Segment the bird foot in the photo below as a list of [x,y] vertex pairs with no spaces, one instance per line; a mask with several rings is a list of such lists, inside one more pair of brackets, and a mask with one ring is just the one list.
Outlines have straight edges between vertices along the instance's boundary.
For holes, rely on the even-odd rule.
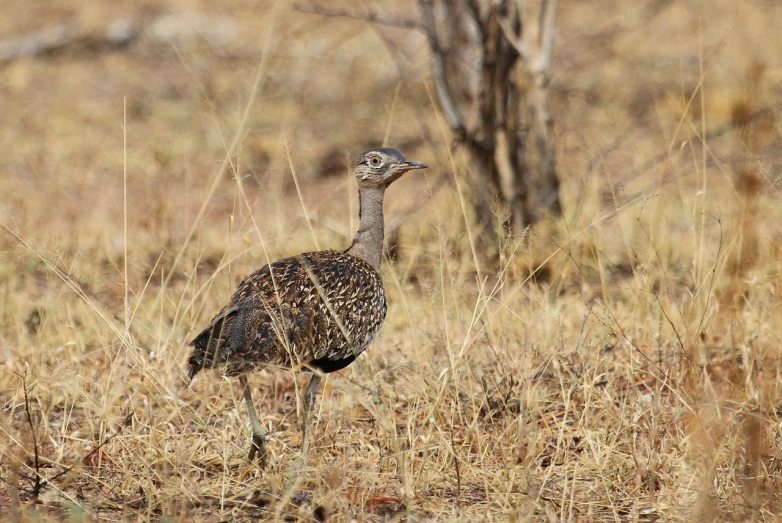
[[248,458],[250,462],[254,462],[257,456],[258,464],[261,468],[265,468],[267,460],[267,454],[265,446],[265,441],[263,435],[257,434],[253,434],[251,446]]

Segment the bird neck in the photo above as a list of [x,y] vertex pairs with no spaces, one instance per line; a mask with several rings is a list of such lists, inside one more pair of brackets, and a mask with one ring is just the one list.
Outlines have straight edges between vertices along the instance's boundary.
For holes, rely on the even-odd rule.
[[384,233],[383,205],[385,186],[378,187],[359,187],[359,229],[347,253],[362,259],[367,262],[380,273]]

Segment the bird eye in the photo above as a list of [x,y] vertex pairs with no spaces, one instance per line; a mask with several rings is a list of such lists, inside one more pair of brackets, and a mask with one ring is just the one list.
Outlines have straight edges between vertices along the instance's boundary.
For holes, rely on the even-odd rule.
[[380,158],[376,156],[372,156],[369,160],[369,165],[376,168],[381,166],[382,162]]

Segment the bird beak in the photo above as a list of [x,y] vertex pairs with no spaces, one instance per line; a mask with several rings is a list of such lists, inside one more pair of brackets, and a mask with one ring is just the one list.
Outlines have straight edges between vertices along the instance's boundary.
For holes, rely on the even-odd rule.
[[428,167],[428,165],[422,162],[412,160],[408,160],[404,163],[404,167],[408,170],[419,169],[423,169]]

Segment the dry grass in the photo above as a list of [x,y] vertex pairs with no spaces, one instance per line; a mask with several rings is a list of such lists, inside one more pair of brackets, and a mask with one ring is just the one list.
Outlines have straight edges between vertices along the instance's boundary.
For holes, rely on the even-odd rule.
[[[401,51],[404,81],[377,29],[368,24],[293,13],[285,3],[234,2],[179,5],[139,0],[125,4],[122,13],[181,12],[190,9],[235,16],[237,36],[225,49],[212,49],[199,38],[159,45],[146,38],[127,51],[74,50],[56,56],[10,63],[0,67],[0,222],[10,230],[0,232],[0,478],[0,515],[19,520],[221,520],[312,518],[317,506],[334,521],[778,521],[782,512],[782,207],[779,202],[782,84],[782,8],[772,2],[675,1],[654,15],[637,4],[603,0],[563,2],[553,84],[565,218],[536,226],[522,243],[505,245],[495,266],[476,268],[455,183],[467,188],[460,158],[451,158],[428,92],[424,40],[397,29],[382,33]],[[268,260],[323,246],[341,247],[356,225],[356,205],[347,159],[384,139],[433,166],[421,177],[407,176],[389,191],[386,215],[402,223],[392,236],[396,258],[384,265],[390,314],[378,340],[356,364],[328,379],[318,409],[309,469],[295,487],[312,501],[297,506],[284,486],[299,445],[296,393],[302,379],[270,369],[251,376],[262,420],[271,433],[271,467],[262,473],[245,461],[250,431],[237,384],[206,373],[188,388],[185,375],[186,344],[228,297],[237,280]],[[73,16],[95,32],[120,13],[112,4],[11,1],[14,15],[0,22],[0,34],[14,34]],[[36,501],[28,498],[37,448],[42,478],[53,478]],[[310,233],[290,175],[295,167],[314,234]],[[123,100],[127,101],[127,127],[123,134]]]

